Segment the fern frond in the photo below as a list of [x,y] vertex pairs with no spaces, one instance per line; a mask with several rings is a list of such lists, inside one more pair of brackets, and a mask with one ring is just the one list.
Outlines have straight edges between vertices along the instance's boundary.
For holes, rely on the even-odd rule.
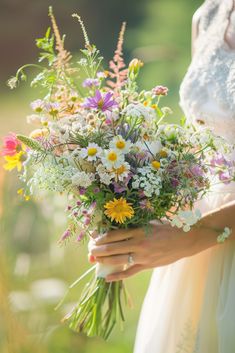
[[107,82],[108,86],[112,88],[114,91],[117,95],[119,91],[124,84],[127,77],[128,70],[124,68],[126,67],[123,57],[123,48],[124,36],[126,28],[126,22],[123,22],[119,35],[117,46],[113,59],[113,60],[110,61],[109,66],[110,67],[109,76],[115,81],[111,81],[111,80]]
[[56,44],[56,48],[57,52],[58,52],[57,57],[55,64],[56,68],[58,68],[62,69],[66,67],[72,56],[71,55],[64,47],[64,42],[65,36],[61,37],[57,23],[55,17],[53,13],[52,7],[50,5],[49,10],[49,16],[51,20],[53,30],[55,37]]

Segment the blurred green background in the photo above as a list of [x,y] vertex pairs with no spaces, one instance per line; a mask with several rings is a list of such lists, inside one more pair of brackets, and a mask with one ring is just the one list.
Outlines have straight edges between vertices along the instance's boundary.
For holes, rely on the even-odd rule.
[[[70,283],[74,281],[89,266],[86,256],[86,246],[79,247],[73,243],[64,248],[59,247],[56,242],[66,225],[64,210],[65,205],[63,197],[49,198],[38,202],[32,201],[22,202],[16,193],[19,186],[15,173],[5,174],[0,168],[0,202],[1,224],[0,251],[0,353],[26,353],[30,352],[71,353],[128,353],[132,352],[140,308],[147,288],[151,272],[141,273],[127,281],[127,286],[133,298],[134,307],[126,312],[126,325],[122,333],[117,329],[107,342],[78,335],[70,331],[60,323],[60,319],[73,301],[80,295],[81,287],[74,289],[62,309],[55,312],[54,308]],[[111,58],[116,44],[119,29],[122,21],[127,21],[128,27],[125,39],[125,48],[126,61],[133,57],[138,57],[145,62],[139,81],[140,86],[148,89],[158,84],[167,85],[171,91],[163,104],[173,108],[175,120],[183,115],[178,106],[178,92],[180,83],[190,62],[191,20],[193,13],[202,1],[174,0],[58,0],[0,0],[0,97],[1,113],[0,136],[10,131],[26,132],[29,130],[24,117],[32,112],[29,107],[30,101],[40,97],[40,92],[30,89],[26,83],[16,90],[10,91],[6,86],[6,81],[21,64],[37,61],[37,51],[34,44],[35,38],[41,37],[49,25],[47,14],[49,5],[53,6],[61,32],[67,34],[66,47],[73,52],[77,52],[83,44],[79,26],[71,17],[72,13],[77,12],[81,15],[87,25],[92,42],[97,44],[107,61]]]

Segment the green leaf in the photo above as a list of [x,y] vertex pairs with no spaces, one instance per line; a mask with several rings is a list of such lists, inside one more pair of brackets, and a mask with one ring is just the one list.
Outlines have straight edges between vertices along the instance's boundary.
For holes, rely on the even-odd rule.
[[184,127],[186,122],[186,118],[184,115],[180,120],[180,124],[183,128]]

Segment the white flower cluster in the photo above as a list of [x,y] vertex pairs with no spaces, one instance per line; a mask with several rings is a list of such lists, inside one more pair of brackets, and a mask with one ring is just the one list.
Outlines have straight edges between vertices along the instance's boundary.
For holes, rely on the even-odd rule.
[[200,210],[196,209],[195,211],[187,210],[185,211],[181,210],[175,215],[171,221],[171,225],[174,227],[175,226],[178,228],[182,228],[184,232],[186,232],[190,231],[191,227],[192,226],[196,224],[201,218],[201,214]]
[[106,185],[110,185],[111,183],[111,179],[112,179],[111,175],[110,175],[105,167],[101,164],[99,164],[96,169],[100,179],[100,182]]
[[86,188],[90,186],[94,180],[94,174],[90,173],[87,173],[83,171],[80,171],[73,175],[71,179],[72,183],[72,185],[79,187],[83,187]]
[[156,114],[154,109],[153,108],[144,106],[142,103],[136,103],[138,104],[130,103],[122,112],[123,114],[131,117],[135,117],[137,118],[144,117],[145,120],[150,120],[156,118]]
[[227,240],[232,233],[232,230],[230,228],[226,227],[225,227],[223,231],[217,238],[217,242],[220,243],[224,243],[225,241],[226,240]]
[[73,176],[78,170],[70,165],[65,165],[62,163],[56,163],[51,161],[53,160],[48,158],[41,164],[36,165],[35,171],[32,178],[29,180],[29,184],[31,193],[37,193],[37,189],[43,190],[47,190],[59,192],[64,192],[65,188],[65,184],[70,184]]
[[161,177],[154,172],[151,168],[150,166],[146,166],[142,168],[138,168],[137,173],[138,174],[133,177],[133,181],[132,185],[133,189],[137,189],[141,188],[144,190],[144,194],[148,197],[150,197],[153,195],[157,195],[157,197],[160,193],[160,190],[162,186],[162,182]]

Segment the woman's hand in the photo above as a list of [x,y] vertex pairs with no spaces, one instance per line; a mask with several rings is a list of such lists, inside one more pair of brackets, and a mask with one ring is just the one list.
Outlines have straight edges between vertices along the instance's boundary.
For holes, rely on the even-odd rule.
[[[103,236],[96,238],[92,240],[89,247],[90,251],[90,256],[99,263],[110,265],[128,265],[129,254],[134,262],[125,270],[121,272],[106,276],[106,281],[115,281],[123,279],[135,274],[143,270],[167,265],[185,257],[191,256],[216,244],[216,236],[214,232],[209,230],[201,230],[196,228],[188,233],[182,231],[167,224],[159,224],[161,225],[152,224],[150,234],[146,235],[143,228],[130,229],[124,230],[122,229],[109,232]],[[200,231],[202,236],[199,236]],[[206,231],[207,236],[204,235]]]

